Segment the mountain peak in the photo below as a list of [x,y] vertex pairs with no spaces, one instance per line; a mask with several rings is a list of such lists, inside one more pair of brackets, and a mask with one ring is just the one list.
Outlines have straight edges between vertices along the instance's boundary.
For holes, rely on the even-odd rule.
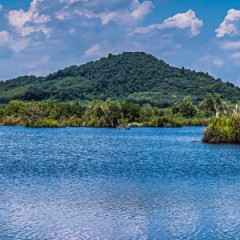
[[173,67],[151,55],[143,52],[125,52],[115,55],[109,53],[107,57],[104,57],[96,61],[87,63],[79,66],[71,66],[48,75],[47,77],[23,77],[1,83],[0,86],[0,102],[4,103],[13,99],[30,100],[45,100],[49,99],[59,101],[83,100],[104,99],[108,98],[131,101],[142,104],[147,103],[164,107],[169,106],[186,96],[190,96],[194,102],[201,101],[207,92],[214,92],[218,93],[226,100],[236,102],[240,100],[240,88],[236,87],[232,84],[227,84],[204,73]]

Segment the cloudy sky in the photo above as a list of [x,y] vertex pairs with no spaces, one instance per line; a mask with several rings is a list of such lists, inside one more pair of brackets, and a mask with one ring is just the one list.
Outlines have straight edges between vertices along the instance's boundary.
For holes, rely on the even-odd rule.
[[109,52],[114,54],[126,51],[143,51],[150,53],[174,66],[184,67],[201,71],[208,72],[212,75],[234,83],[240,86],[240,4],[239,0],[129,0],[0,0],[0,81],[21,75],[45,75],[56,70],[73,64],[77,65],[106,56]]

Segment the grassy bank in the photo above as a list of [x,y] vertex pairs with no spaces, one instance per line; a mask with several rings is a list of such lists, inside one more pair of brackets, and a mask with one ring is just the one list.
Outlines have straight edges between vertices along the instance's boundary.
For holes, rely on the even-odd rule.
[[215,118],[213,122],[209,125],[207,129],[205,130],[203,138],[203,142],[214,143],[240,143],[240,113],[235,112],[229,116],[223,116]]

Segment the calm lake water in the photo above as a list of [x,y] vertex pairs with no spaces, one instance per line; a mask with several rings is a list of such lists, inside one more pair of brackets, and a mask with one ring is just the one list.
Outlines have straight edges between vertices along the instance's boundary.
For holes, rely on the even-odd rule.
[[21,127],[0,127],[0,240],[16,239],[23,240],[121,239],[240,239],[240,145],[214,145],[204,144],[200,142],[203,130],[201,127],[168,128],[135,128],[129,131],[112,129],[70,128],[62,129],[29,129]]

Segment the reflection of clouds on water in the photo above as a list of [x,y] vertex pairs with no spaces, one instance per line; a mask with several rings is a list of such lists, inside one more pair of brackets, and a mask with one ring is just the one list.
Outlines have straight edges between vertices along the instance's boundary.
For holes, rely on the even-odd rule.
[[[118,236],[118,239],[153,239],[157,236],[161,236],[162,239],[177,238],[184,238],[197,235],[199,225],[199,212],[198,199],[190,196],[195,194],[189,190],[190,185],[182,183],[178,185],[171,183],[162,183],[157,181],[145,186],[135,182],[121,183],[114,182],[109,183],[104,181],[100,183],[92,183],[88,178],[87,182],[81,181],[74,182],[74,184],[70,181],[63,181],[62,185],[52,183],[50,188],[34,185],[29,187],[28,192],[18,194],[9,206],[12,218],[9,221],[9,226],[17,231],[20,238],[30,238],[37,237],[43,239],[66,239],[70,240],[75,239],[112,239],[111,236]],[[151,233],[156,234],[151,236]]]
[[11,200],[8,205],[8,210],[11,214],[7,221],[8,228],[15,231],[15,235],[20,239],[48,239],[61,240],[65,239],[69,240],[80,239],[112,239],[111,236],[119,236],[119,239],[127,239],[137,236],[141,239],[146,239],[147,227],[149,223],[144,211],[139,208],[140,201],[140,197],[131,187],[125,191],[122,195],[115,195],[108,192],[103,188],[100,195],[94,195],[94,192],[89,192],[81,186],[74,188],[70,186],[62,191],[54,192],[44,189],[40,187],[35,190],[36,196],[32,199],[33,196],[20,193]]
[[212,186],[206,195],[199,195],[204,190],[204,185],[193,187],[189,182],[169,183],[153,182],[149,185],[143,186],[139,183],[134,182],[110,183],[104,181],[95,183],[88,181],[63,181],[62,184],[49,183],[49,187],[34,184],[22,193],[21,189],[16,195],[12,195],[7,207],[10,214],[6,225],[10,232],[15,234],[19,239],[46,239],[50,240],[99,239],[117,239],[153,239],[157,236],[161,236],[161,239],[224,239],[229,238],[236,239],[240,230],[240,210],[237,186],[221,188],[217,186],[218,182]]
[[171,206],[168,210],[169,212],[166,213],[168,221],[169,227],[168,225],[168,229],[172,237],[182,238],[188,236],[194,237],[194,235],[196,232],[198,228],[199,222],[199,212],[194,207],[191,203],[184,202],[182,203],[179,202],[175,205]]
[[222,189],[220,193],[217,195],[214,203],[215,207],[214,216],[217,229],[216,228],[216,233],[220,238],[224,239],[228,238],[235,239],[239,239],[240,237],[240,195],[235,193],[238,192],[239,194],[239,188],[236,187],[238,186],[232,186],[227,188],[227,187]]

